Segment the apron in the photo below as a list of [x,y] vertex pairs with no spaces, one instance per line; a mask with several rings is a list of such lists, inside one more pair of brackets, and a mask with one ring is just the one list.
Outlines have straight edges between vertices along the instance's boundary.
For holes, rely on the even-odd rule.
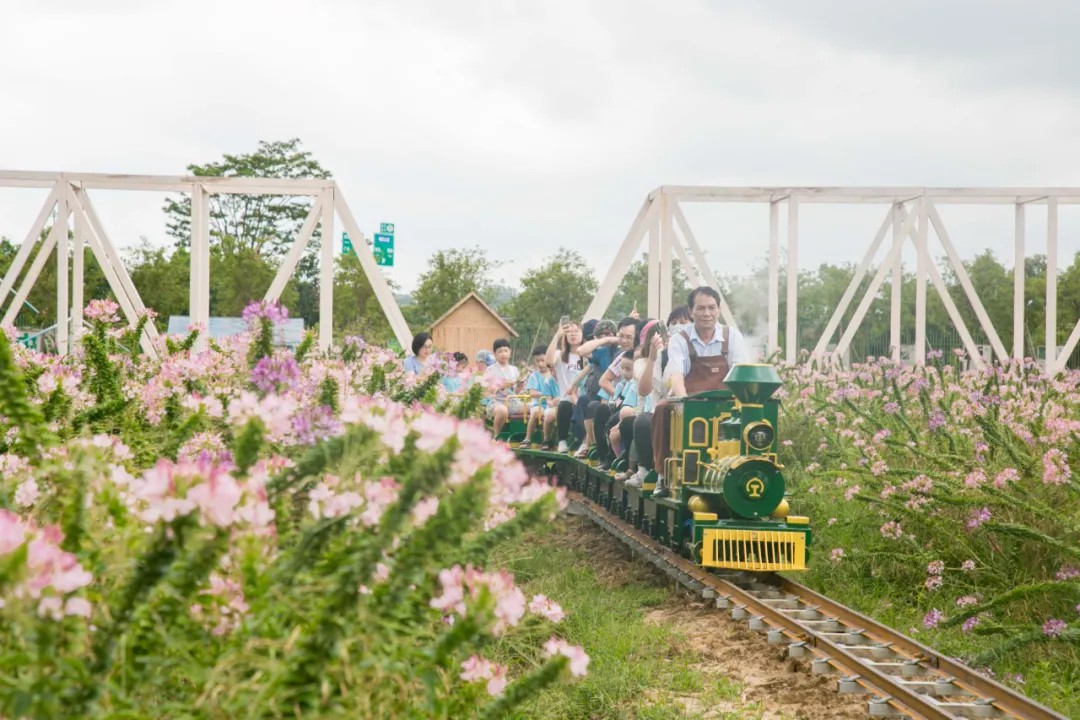
[[[687,343],[690,367],[685,379],[685,388],[687,395],[713,390],[727,389],[723,381],[730,369],[730,365],[727,358],[729,347],[729,327],[723,324],[722,333],[721,355],[706,357],[698,355],[686,331],[679,331]],[[662,400],[655,408],[652,423],[652,434],[654,458],[654,469],[661,475],[664,471],[664,461],[671,455],[670,440],[670,424],[675,405]]]

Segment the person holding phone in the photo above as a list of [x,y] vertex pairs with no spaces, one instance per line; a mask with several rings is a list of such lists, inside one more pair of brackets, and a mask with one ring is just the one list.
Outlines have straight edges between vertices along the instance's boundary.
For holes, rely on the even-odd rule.
[[[568,451],[569,439],[577,396],[577,392],[574,381],[581,369],[581,359],[577,352],[583,340],[582,326],[564,314],[547,349],[547,362],[555,377],[559,393],[556,414],[556,434],[558,441],[558,452],[564,453]],[[579,437],[584,437],[584,431],[582,427],[579,432]]]

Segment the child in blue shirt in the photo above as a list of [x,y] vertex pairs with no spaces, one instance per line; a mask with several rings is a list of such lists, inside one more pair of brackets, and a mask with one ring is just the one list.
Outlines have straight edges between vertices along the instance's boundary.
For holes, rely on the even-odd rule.
[[637,414],[639,402],[638,385],[634,373],[634,361],[633,353],[627,352],[622,357],[620,367],[620,378],[615,387],[615,393],[611,403],[615,409],[610,418],[607,430],[611,448],[615,458],[623,455],[626,448],[623,447],[623,435],[620,431],[620,422],[625,418],[631,417]]
[[529,376],[526,383],[525,390],[532,398],[529,404],[526,438],[520,443],[519,448],[531,448],[531,438],[538,424],[543,423],[543,439],[542,450],[549,451],[553,448],[553,431],[556,419],[556,411],[560,395],[557,381],[547,364],[547,347],[538,346],[533,349],[533,362],[535,369]]

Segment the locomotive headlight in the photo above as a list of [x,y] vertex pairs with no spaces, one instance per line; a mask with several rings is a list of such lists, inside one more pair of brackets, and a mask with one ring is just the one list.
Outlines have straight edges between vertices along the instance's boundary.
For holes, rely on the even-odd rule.
[[764,451],[769,449],[772,445],[775,438],[775,431],[769,424],[762,422],[752,424],[748,427],[744,436],[747,444],[753,449],[759,451]]

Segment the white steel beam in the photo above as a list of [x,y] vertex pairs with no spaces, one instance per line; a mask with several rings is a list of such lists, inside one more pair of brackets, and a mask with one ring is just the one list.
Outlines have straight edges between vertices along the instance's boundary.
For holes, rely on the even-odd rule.
[[1014,252],[1013,345],[1013,357],[1016,361],[1024,359],[1025,297],[1025,208],[1024,204],[1017,203],[1015,207]]
[[926,350],[926,283],[930,261],[928,249],[928,200],[923,196],[918,203],[918,234],[916,238],[917,262],[916,281],[915,316],[915,337],[914,360],[915,364],[920,365],[925,364]]
[[973,309],[980,324],[1000,362],[1007,362],[1008,354],[973,285],[961,259],[957,253],[935,205],[931,202],[929,206],[929,217],[940,242],[945,250],[951,266]]
[[206,348],[209,335],[209,287],[210,283],[209,242],[209,197],[202,184],[197,182],[192,184],[189,189],[191,195],[189,315],[192,323],[200,328],[200,334],[196,341],[195,350],[202,350]]
[[787,246],[786,271],[787,281],[786,286],[787,303],[786,310],[785,355],[788,364],[794,364],[798,357],[798,331],[797,327],[798,309],[798,205],[799,201],[796,195],[788,197]]
[[0,285],[0,307],[2,307],[13,289],[15,282],[36,245],[41,241],[41,234],[56,204],[59,184],[52,189],[26,235]]
[[870,246],[867,250],[825,328],[812,353],[812,359],[819,360],[823,358],[826,349],[860,285],[878,252],[895,217],[892,207],[886,215]]
[[672,305],[673,277],[672,255],[673,235],[671,202],[666,195],[661,195],[659,199],[660,205],[660,219],[661,231],[660,235],[659,294],[659,311],[655,317],[666,318],[670,313]]
[[720,312],[724,323],[732,327],[739,328],[724,294],[718,279],[712,271],[708,263],[704,253],[697,241],[683,212],[680,205],[677,201],[672,200],[674,211],[674,216],[685,238],[698,267],[699,273],[707,285],[716,290],[720,296]]
[[601,317],[607,309],[615,295],[621,282],[641,245],[648,222],[650,213],[655,212],[655,201],[648,196],[641,206],[611,265],[599,286],[592,302],[587,309],[583,319]]
[[[977,369],[982,369],[985,365],[976,345],[945,284],[935,263],[927,250],[927,271],[948,314],[958,332],[972,362]],[[912,240],[918,243],[919,239],[913,227],[909,231]],[[927,218],[920,214],[920,232],[923,228],[923,223]]]
[[[96,241],[102,254],[99,258],[99,262],[110,266],[118,284],[113,286],[114,292],[119,294],[120,289],[126,296],[136,314],[143,313],[146,308],[133,283],[127,270],[104,228],[88,195],[83,188],[75,188],[74,193],[75,197],[89,221],[89,225],[92,235],[96,235]],[[148,336],[150,342],[140,341],[145,352],[153,357],[157,356],[156,344],[160,338],[154,323],[148,321],[144,334]]]
[[673,232],[674,248],[676,258],[680,263],[687,278],[688,283],[693,287],[698,287],[707,283],[698,269],[696,264],[689,257],[683,245],[683,240],[677,232]]
[[321,197],[322,209],[320,255],[320,311],[318,343],[321,351],[325,353],[329,350],[333,340],[333,297],[334,275],[334,189],[324,191]]
[[769,257],[768,280],[768,332],[766,352],[766,357],[772,357],[779,349],[779,269],[780,255],[779,232],[779,200],[771,200],[769,208]]
[[650,215],[650,221],[648,229],[648,274],[647,297],[647,314],[652,317],[658,317],[660,312],[660,217],[663,212],[663,195],[661,194],[654,201],[657,210]]
[[[84,203],[89,203],[88,196],[83,195],[81,190],[72,187],[69,193],[69,201],[75,220],[77,234],[81,224],[84,237],[104,274],[130,327],[134,328],[138,321],[138,314],[124,285],[120,280],[113,262],[103,248],[95,231]],[[144,331],[139,339],[143,351],[150,357],[157,357],[157,351],[148,332]]]
[[354,250],[378,300],[401,347],[409,348],[412,337],[408,325],[389,286],[378,267],[371,249],[367,244],[361,231],[340,189],[335,185],[333,199],[337,212],[345,230],[350,236]]
[[316,225],[319,221],[321,215],[324,201],[323,197],[317,197],[311,209],[264,297],[268,301],[275,301],[279,299],[312,237]]
[[1052,198],[1047,202],[1047,247],[1045,321],[1045,344],[1046,350],[1045,369],[1048,374],[1055,372],[1058,368],[1056,352],[1057,332],[1057,278],[1058,256],[1058,204],[1056,199]]
[[61,178],[62,189],[58,194],[58,207],[54,227],[57,231],[56,241],[57,255],[57,294],[56,339],[57,353],[62,357],[68,354],[69,348],[70,312],[69,275],[69,212],[68,195],[66,191],[67,181]]
[[[839,340],[834,354],[836,358],[843,357],[862,322],[871,304],[877,296],[884,281],[886,275],[892,268],[901,252],[902,244],[894,242],[892,247],[885,259],[879,267],[855,311],[850,322]],[[902,237],[909,233],[914,226],[916,212],[906,214],[901,232]]]
[[87,222],[82,213],[78,212],[72,199],[74,192],[69,184],[66,189],[69,212],[73,215],[74,225],[72,262],[71,308],[70,336],[73,347],[77,345],[83,333],[83,321],[85,270],[85,258]]
[[20,309],[27,298],[41,272],[57,243],[57,236],[59,232],[58,224],[54,222],[45,240],[42,244],[22,281],[19,286],[11,305],[7,309],[0,324],[5,326],[12,325]]
[[[900,350],[902,342],[901,320],[902,316],[902,286],[903,282],[902,269],[902,250],[896,254],[892,268],[892,281],[890,299],[890,356],[894,362],[900,362]],[[903,219],[903,206],[896,202],[892,207],[892,232],[893,244],[902,248],[905,238],[901,235]]]

